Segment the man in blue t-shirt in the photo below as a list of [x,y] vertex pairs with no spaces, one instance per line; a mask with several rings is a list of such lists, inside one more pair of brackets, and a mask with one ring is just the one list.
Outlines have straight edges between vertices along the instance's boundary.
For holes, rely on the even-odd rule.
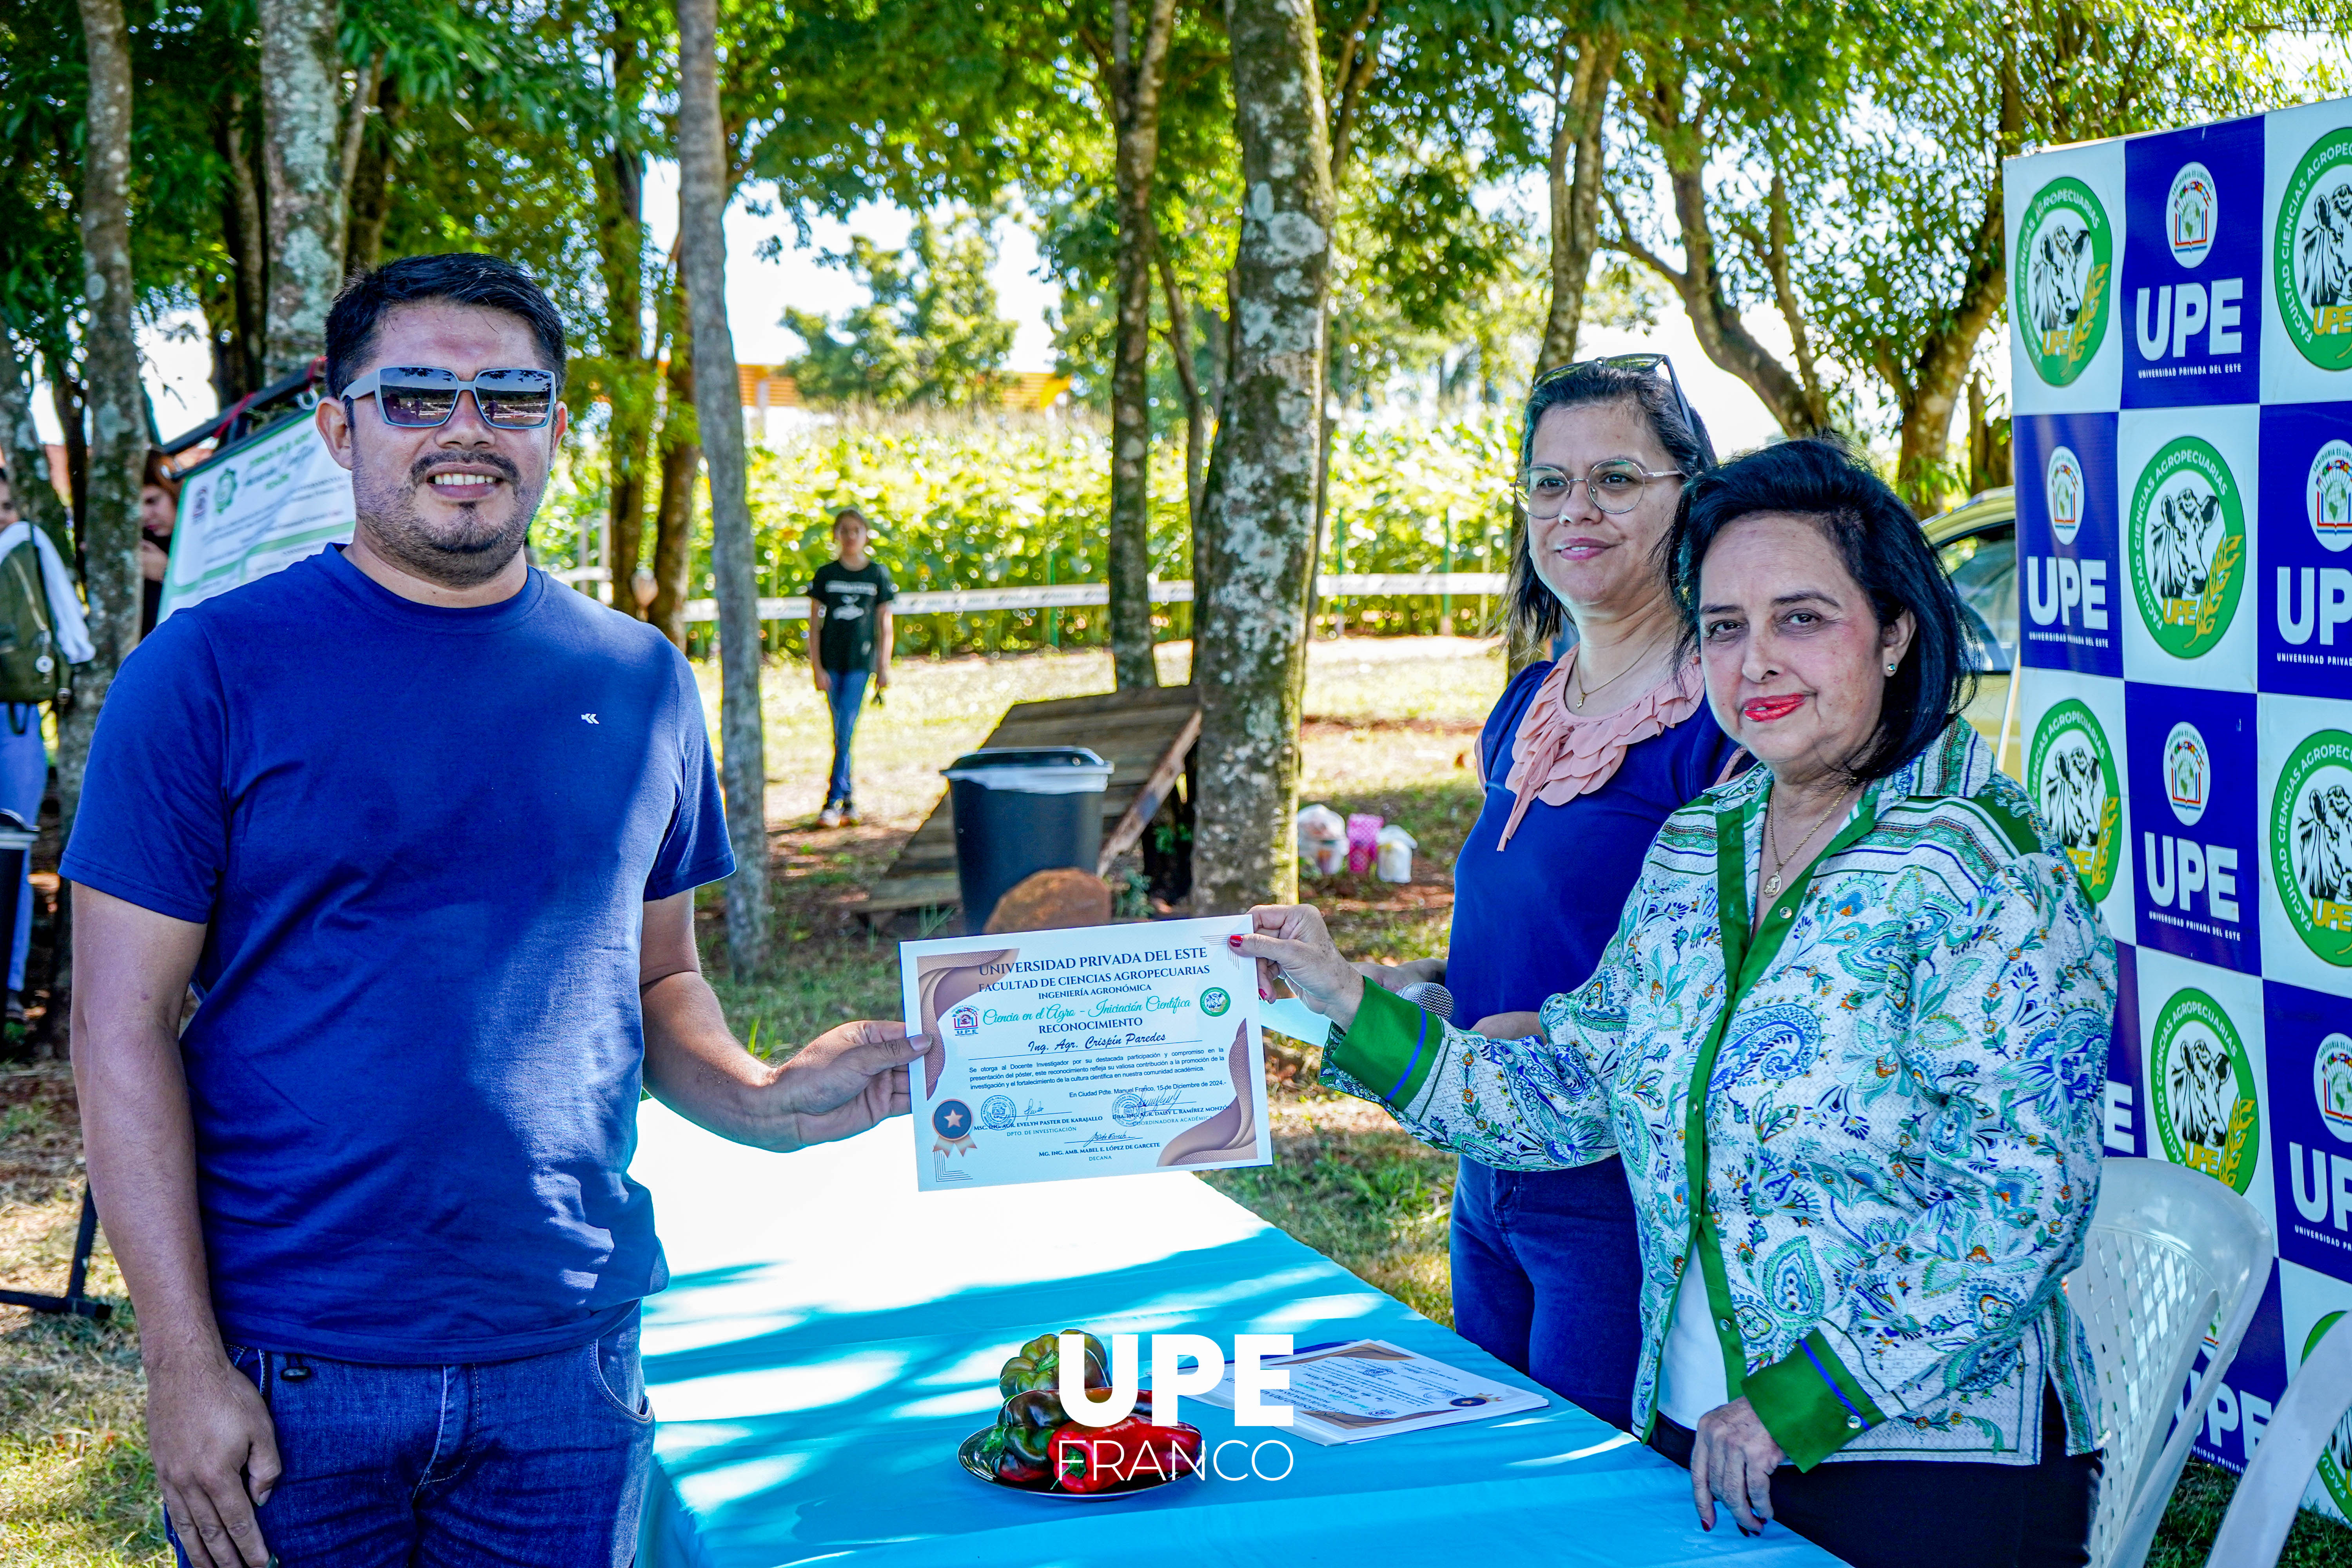
[[[401,259],[348,286],[331,313],[320,435],[353,477],[354,539],[169,618],[124,665],[105,702],[63,871],[75,885],[74,1053],[92,1189],[141,1321],[152,1460],[182,1560],[206,1568],[482,1562],[576,1567],[631,1562],[652,1436],[636,1354],[638,1302],[667,1281],[647,1192],[628,1178],[640,1088],[726,1138],[780,1151],[853,1134],[907,1109],[905,1065],[920,1048],[898,1025],[844,1025],[777,1068],[743,1051],[698,969],[693,889],[733,870],[699,700],[684,658],[653,629],[552,584],[521,552],[564,423],[562,327],[543,292],[507,263],[462,254]],[[192,980],[203,1000],[183,1035],[180,1002]]]

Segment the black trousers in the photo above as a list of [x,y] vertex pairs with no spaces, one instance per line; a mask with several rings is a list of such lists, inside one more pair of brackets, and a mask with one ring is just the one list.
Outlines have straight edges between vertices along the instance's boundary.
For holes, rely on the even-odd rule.
[[[2066,1457],[2063,1416],[2054,1394],[2045,1391],[2040,1464],[2029,1467],[1959,1462],[1876,1460],[1821,1464],[1807,1473],[1785,1464],[1771,1476],[1773,1520],[1858,1568],[2075,1568],[2088,1563],[2088,1540],[2101,1465],[2099,1454]],[[1694,1442],[1692,1431],[1659,1415],[1650,1442],[1654,1449],[1687,1469]],[[1726,1504],[1717,1503],[1717,1530],[1738,1527]]]

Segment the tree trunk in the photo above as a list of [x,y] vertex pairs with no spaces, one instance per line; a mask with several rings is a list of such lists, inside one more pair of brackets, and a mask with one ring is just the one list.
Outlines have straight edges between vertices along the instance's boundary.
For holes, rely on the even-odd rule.
[[1202,507],[1212,583],[1195,637],[1203,710],[1195,854],[1195,905],[1205,913],[1294,897],[1297,876],[1292,822],[1297,795],[1297,664],[1305,658],[1304,605],[1314,530],[1324,368],[1324,327],[1335,202],[1311,0],[1226,0],[1244,192],[1242,224],[1234,267],[1236,319],[1230,381]]
[[1188,527],[1197,535],[1204,480],[1207,409],[1193,358],[1189,303],[1162,249],[1156,258],[1164,289],[1169,320],[1169,342],[1185,402],[1186,424],[1185,465]]
[[765,815],[766,767],[761,700],[761,644],[754,541],[746,488],[745,444],[738,368],[726,307],[723,215],[731,189],[717,73],[717,0],[682,0],[678,6],[681,71],[677,132],[681,186],[678,240],[696,346],[694,379],[698,406],[711,413],[702,442],[710,484],[713,563],[722,675],[721,721],[722,777],[728,827],[738,867],[727,884],[728,941],[734,973],[746,977],[765,968],[771,945]]
[[323,353],[326,317],[341,279],[341,106],[339,86],[341,0],[259,0],[265,144],[270,240],[265,384],[301,371]]
[[349,190],[347,234],[344,247],[344,272],[347,277],[363,274],[380,265],[383,237],[391,211],[393,177],[398,163],[398,131],[408,109],[394,80],[386,77],[376,90],[375,128],[365,132],[360,143]]
[[645,231],[643,218],[644,152],[627,135],[646,89],[643,39],[626,26],[616,26],[606,41],[613,58],[615,123],[612,145],[594,163],[598,200],[598,244],[605,293],[605,388],[612,414],[607,437],[610,479],[608,567],[612,574],[613,605],[632,616],[646,617],[631,585],[641,558],[655,400],[655,379],[645,344],[644,305]]
[[672,327],[663,417],[658,441],[661,483],[652,567],[657,587],[646,616],[682,649],[686,645],[684,608],[688,591],[695,487],[702,458],[694,391],[693,344],[683,283],[679,281],[671,290]]
[[64,348],[52,346],[43,353],[52,395],[53,410],[60,425],[63,448],[67,463],[68,498],[71,511],[71,536],[74,557],[79,563],[86,548],[89,514],[88,394]]
[[1560,71],[1555,81],[1556,110],[1549,154],[1550,299],[1544,338],[1535,366],[1538,374],[1574,362],[1592,258],[1598,246],[1598,214],[1602,179],[1603,132],[1608,96],[1622,46],[1613,33],[1574,40],[1574,65]]
[[263,384],[268,316],[267,300],[268,247],[260,184],[257,179],[247,135],[247,106],[241,93],[232,90],[227,94],[215,142],[228,175],[223,192],[223,236],[232,266],[237,361],[237,395],[258,390]]
[[1704,118],[1690,111],[1682,67],[1668,57],[1667,74],[1650,79],[1634,100],[1665,168],[1685,261],[1678,269],[1640,243],[1613,196],[1609,198],[1622,248],[1668,283],[1681,299],[1701,348],[1712,363],[1748,384],[1788,437],[1803,437],[1829,427],[1830,413],[1825,394],[1813,372],[1806,323],[1788,281],[1788,250],[1793,240],[1788,229],[1784,192],[1776,172],[1769,214],[1769,236],[1759,232],[1750,243],[1768,253],[1759,258],[1775,279],[1777,301],[1791,333],[1799,366],[1786,367],[1747,329],[1738,304],[1726,292],[1717,261],[1717,242],[1706,206],[1705,174],[1709,150]]
[[1111,384],[1112,453],[1108,557],[1108,625],[1116,685],[1121,690],[1158,686],[1149,581],[1150,563],[1149,480],[1150,431],[1147,378],[1150,344],[1150,300],[1155,238],[1150,204],[1159,146],[1160,100],[1175,0],[1147,0],[1141,37],[1137,38],[1131,0],[1112,0],[1112,47],[1108,85],[1117,123],[1115,168],[1118,214],[1117,310]]
[[0,457],[12,480],[11,489],[20,515],[49,533],[60,551],[71,558],[74,534],[72,520],[55,488],[46,449],[32,409],[32,363],[18,358],[14,340],[5,330],[0,330]]
[[1971,375],[1968,387],[1969,416],[1969,487],[1971,496],[2014,482],[2010,419],[1990,417],[1988,393],[1981,375]]
[[81,521],[85,549],[83,581],[94,658],[77,671],[76,701],[59,720],[61,828],[71,834],[92,731],[116,670],[138,640],[142,595],[137,555],[140,493],[149,440],[134,324],[128,190],[133,86],[121,0],[79,0],[89,62],[89,94],[79,222],[86,272],[85,295],[89,314],[83,339],[90,439],[87,506]]

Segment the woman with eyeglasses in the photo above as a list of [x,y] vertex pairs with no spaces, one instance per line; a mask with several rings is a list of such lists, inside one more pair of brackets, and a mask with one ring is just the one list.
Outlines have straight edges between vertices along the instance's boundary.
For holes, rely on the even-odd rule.
[[2063,1283],[2081,1264],[2100,1182],[2106,1058],[2117,997],[2115,947],[2072,861],[1961,714],[1972,679],[1960,604],[1914,516],[1869,467],[1830,440],[1800,438],[1743,456],[1691,483],[1672,535],[1684,647],[1697,648],[1711,710],[1759,765],[1673,814],[1653,841],[1597,968],[1529,1017],[1459,1031],[1352,973],[1307,905],[1255,910],[1255,937],[1233,939],[1338,1026],[1322,1066],[1325,1083],[1377,1101],[1423,1141],[1505,1168],[1622,1165],[1642,1228],[1643,1346],[1633,1430],[1688,1471],[1698,1522],[1714,1529],[1721,1503],[1745,1533],[1778,1521],[1857,1568],[2079,1568],[2087,1561],[2103,1427],[2096,1367]]
[[[1359,966],[1386,988],[1442,979],[1461,1018],[1484,1034],[1524,1032],[1510,1021],[1589,977],[1607,946],[1648,844],[1668,815],[1732,772],[1740,754],[1707,710],[1695,659],[1677,650],[1678,618],[1662,551],[1685,480],[1714,466],[1710,441],[1662,354],[1583,362],[1547,374],[1532,390],[1523,428],[1520,484],[1528,522],[1511,568],[1510,612],[1516,632],[1542,645],[1572,626],[1576,646],[1512,679],[1485,726],[1478,749],[1485,804],[1455,866],[1455,900],[1448,955],[1392,967]],[[1467,1339],[1614,1426],[1628,1427],[1641,1339],[1639,1254],[1633,1206],[1617,1160],[1559,1171],[1506,1171],[1461,1159],[1450,1236],[1455,1329]]]

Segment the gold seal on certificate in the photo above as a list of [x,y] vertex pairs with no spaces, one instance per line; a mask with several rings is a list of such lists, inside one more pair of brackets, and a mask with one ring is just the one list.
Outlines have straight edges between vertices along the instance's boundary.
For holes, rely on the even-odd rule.
[[1246,915],[911,942],[900,944],[905,1020],[937,1042],[910,1069],[919,1187],[923,1190],[1039,1182],[1172,1169],[1218,1169],[1271,1163],[1255,964],[1232,952],[1227,939],[1249,931]]

